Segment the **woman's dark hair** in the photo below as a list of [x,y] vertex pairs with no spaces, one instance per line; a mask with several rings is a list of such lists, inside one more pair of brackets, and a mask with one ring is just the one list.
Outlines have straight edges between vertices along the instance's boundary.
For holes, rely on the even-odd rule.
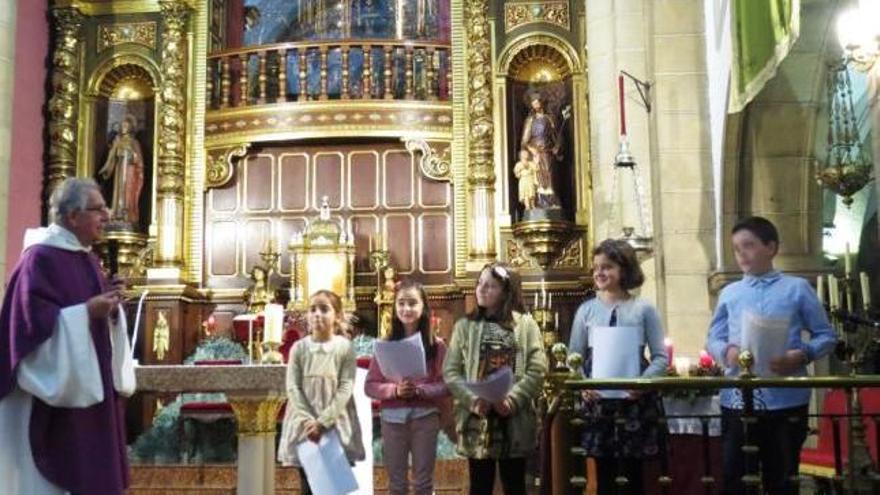
[[412,279],[404,279],[398,286],[395,292],[392,324],[392,328],[388,340],[400,340],[406,337],[406,331],[402,321],[398,318],[396,309],[397,299],[402,291],[411,289],[417,291],[423,305],[422,313],[419,319],[417,328],[421,335],[422,341],[425,351],[426,363],[433,359],[436,354],[436,348],[430,324],[430,309],[426,293],[422,284]]
[[632,246],[625,241],[613,239],[606,239],[593,249],[592,254],[593,257],[601,254],[605,256],[612,262],[621,267],[621,274],[620,285],[623,290],[628,291],[639,287],[645,282],[645,277],[642,270],[639,265],[636,253]]
[[485,319],[490,317],[506,328],[513,330],[515,324],[512,312],[524,313],[525,309],[522,296],[522,287],[520,274],[504,262],[493,262],[485,265],[480,272],[480,278],[484,272],[488,271],[493,278],[502,284],[504,301],[498,314],[490,315],[486,314],[486,308],[478,306],[466,316],[471,320]]

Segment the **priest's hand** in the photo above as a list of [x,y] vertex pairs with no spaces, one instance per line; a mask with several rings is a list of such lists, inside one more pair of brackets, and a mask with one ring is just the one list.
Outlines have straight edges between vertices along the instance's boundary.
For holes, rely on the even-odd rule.
[[93,297],[88,300],[86,304],[89,317],[93,319],[103,319],[116,314],[120,300],[120,295],[118,290],[112,290]]
[[309,440],[316,443],[319,442],[321,436],[323,432],[323,426],[316,420],[311,420],[305,423],[305,434]]
[[770,360],[770,370],[779,375],[790,375],[802,367],[807,364],[808,360],[807,356],[803,350],[797,349],[787,351],[781,356]]
[[512,414],[514,409],[514,405],[511,398],[507,396],[501,403],[493,404],[493,408],[496,413],[502,417],[507,417]]

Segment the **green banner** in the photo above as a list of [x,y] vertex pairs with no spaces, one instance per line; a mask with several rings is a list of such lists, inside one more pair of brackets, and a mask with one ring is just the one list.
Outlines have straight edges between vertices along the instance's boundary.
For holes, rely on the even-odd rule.
[[732,0],[732,19],[733,55],[729,112],[734,113],[742,110],[760,91],[763,87],[775,74],[778,67],[798,37],[799,27],[800,0]]

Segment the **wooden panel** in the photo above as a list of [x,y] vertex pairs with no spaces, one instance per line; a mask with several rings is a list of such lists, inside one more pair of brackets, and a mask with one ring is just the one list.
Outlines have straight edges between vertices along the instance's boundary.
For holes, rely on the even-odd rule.
[[388,237],[388,250],[390,251],[392,261],[398,269],[399,273],[403,274],[412,272],[414,268],[413,261],[415,254],[415,248],[413,240],[414,220],[412,216],[408,214],[392,214],[387,216],[385,220],[386,234]]
[[387,151],[385,155],[384,180],[384,188],[385,206],[391,208],[407,208],[413,206],[413,176],[414,172],[412,159],[410,153],[404,150]]
[[261,155],[247,157],[244,169],[245,177],[245,198],[244,203],[248,211],[267,211],[271,209],[273,196],[272,187],[272,166],[274,159],[272,155],[260,154]]
[[356,151],[349,154],[349,196],[351,209],[373,209],[379,205],[379,154],[374,151]]
[[284,153],[279,158],[280,164],[279,169],[280,179],[280,209],[283,211],[296,211],[301,212],[306,210],[308,206],[308,155],[304,153]]
[[290,258],[287,247],[290,239],[295,232],[303,232],[305,226],[305,222],[303,218],[298,217],[296,218],[283,218],[279,223],[279,246],[278,250],[281,252],[280,265],[280,273],[285,276],[290,275],[291,271]]
[[315,208],[319,208],[322,201],[322,197],[327,196],[331,208],[336,209],[341,207],[343,199],[342,195],[343,181],[343,157],[342,153],[336,152],[319,152],[314,154],[314,180],[313,187],[314,195],[312,200]]
[[420,190],[420,205],[428,207],[447,207],[450,202],[450,186],[448,182],[436,181],[428,179],[419,174]]
[[449,241],[450,236],[449,227],[450,222],[448,214],[443,213],[425,214],[420,217],[420,272],[446,272],[450,270]]
[[212,209],[216,211],[223,211],[227,212],[236,210],[238,206],[238,187],[234,178],[232,182],[225,187],[220,189],[216,188],[210,190],[210,204]]
[[370,241],[376,242],[377,238],[375,234],[377,230],[378,220],[374,215],[352,215],[349,220],[351,229],[355,236],[355,269],[356,273],[372,273],[369,260]]
[[243,249],[243,259],[244,263],[243,270],[243,275],[248,274],[255,264],[263,264],[258,252],[263,250],[268,240],[272,238],[271,222],[267,219],[253,219],[246,222],[244,230],[244,238],[242,239]]
[[236,223],[231,221],[216,221],[211,224],[208,240],[210,264],[210,274],[217,276],[232,276],[236,275]]

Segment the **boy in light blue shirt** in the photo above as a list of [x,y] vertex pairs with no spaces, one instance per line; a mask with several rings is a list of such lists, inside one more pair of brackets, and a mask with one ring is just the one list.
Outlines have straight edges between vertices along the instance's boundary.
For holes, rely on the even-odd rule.
[[[732,239],[736,260],[744,275],[743,279],[722,289],[709,331],[707,349],[724,368],[727,375],[737,375],[743,319],[746,315],[778,321],[788,321],[788,335],[785,353],[765,363],[771,372],[781,376],[806,376],[806,364],[829,353],[836,345],[836,338],[823,307],[807,280],[782,274],[773,268],[773,259],[778,252],[779,240],[777,228],[763,217],[751,217],[738,222],[732,230]],[[807,433],[807,413],[811,389],[762,388],[754,392],[754,402],[759,420],[753,426],[753,436],[759,447],[763,492],[777,494],[797,493],[796,486],[788,480],[798,473],[800,450]],[[742,450],[744,435],[740,414],[742,403],[739,390],[725,389],[721,392],[725,494],[743,494],[744,460]],[[807,342],[802,340],[803,330],[811,336]]]

